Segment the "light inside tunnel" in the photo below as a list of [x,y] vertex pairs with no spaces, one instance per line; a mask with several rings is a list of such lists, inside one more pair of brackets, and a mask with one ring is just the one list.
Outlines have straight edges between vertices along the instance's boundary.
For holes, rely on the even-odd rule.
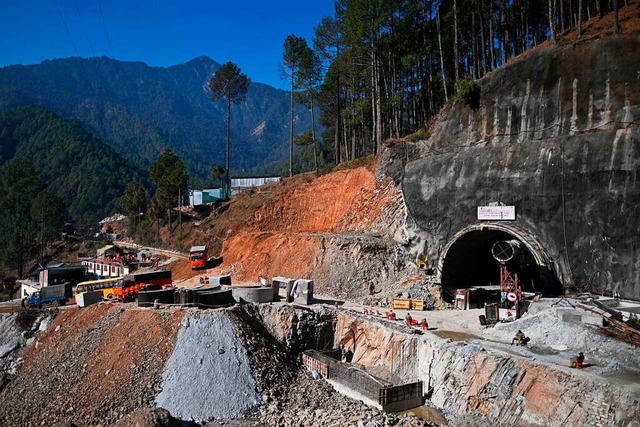
[[[501,230],[489,229],[473,230],[459,237],[449,248],[444,259],[442,275],[442,284],[445,288],[454,289],[469,288],[479,286],[500,286],[500,272],[499,262],[494,259],[491,251],[492,247],[496,242],[516,239],[513,235]],[[518,274],[521,285],[525,291],[542,291],[542,278],[540,270],[528,248],[523,243],[519,257],[507,263],[508,271]]]

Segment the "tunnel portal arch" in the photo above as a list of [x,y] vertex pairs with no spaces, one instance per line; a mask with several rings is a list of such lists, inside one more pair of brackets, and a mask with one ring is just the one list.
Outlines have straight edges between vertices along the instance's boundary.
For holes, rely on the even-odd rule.
[[439,258],[437,272],[439,280],[443,287],[449,289],[469,288],[475,286],[499,285],[499,264],[491,254],[491,246],[498,241],[515,239],[522,243],[522,255],[518,260],[508,264],[508,268],[514,272],[518,272],[524,290],[540,292],[546,295],[555,295],[561,293],[562,289],[553,262],[542,244],[530,233],[516,224],[498,223],[479,223],[469,225],[456,233],[447,243],[444,247]]

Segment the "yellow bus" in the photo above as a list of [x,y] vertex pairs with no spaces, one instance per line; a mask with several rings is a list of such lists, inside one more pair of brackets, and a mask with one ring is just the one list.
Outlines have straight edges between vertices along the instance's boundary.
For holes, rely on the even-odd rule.
[[82,293],[96,291],[101,291],[103,294],[103,298],[110,299],[114,297],[114,287],[123,280],[123,277],[116,278],[112,278],[82,282],[77,285],[74,290],[74,296]]

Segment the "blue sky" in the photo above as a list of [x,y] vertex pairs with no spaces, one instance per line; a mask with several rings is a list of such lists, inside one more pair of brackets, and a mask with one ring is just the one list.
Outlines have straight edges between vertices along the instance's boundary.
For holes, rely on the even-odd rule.
[[314,28],[324,15],[332,15],[334,0],[283,0],[279,1],[233,0],[127,0],[0,0],[0,66],[19,64],[33,64],[48,59],[76,56],[106,56],[126,61],[141,61],[153,66],[168,66],[182,63],[199,56],[206,55],[220,63],[233,60],[253,81],[265,83],[285,89],[287,84],[280,79],[279,65],[282,55],[282,45],[288,34],[306,37],[310,44]]

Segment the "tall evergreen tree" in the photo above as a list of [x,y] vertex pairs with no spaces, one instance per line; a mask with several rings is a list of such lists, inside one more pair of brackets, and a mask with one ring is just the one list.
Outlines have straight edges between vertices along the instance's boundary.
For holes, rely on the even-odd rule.
[[134,179],[129,182],[125,188],[123,196],[120,199],[120,204],[129,217],[132,228],[132,232],[136,229],[140,215],[142,214],[146,201],[145,190],[141,183],[138,179]]
[[225,173],[225,168],[221,166],[215,166],[210,170],[210,174],[209,176],[211,180],[212,180],[214,184],[212,185],[217,185],[221,182],[223,177]]
[[298,85],[302,92],[302,100],[308,103],[311,117],[311,132],[314,155],[314,167],[317,172],[318,168],[318,151],[316,130],[315,121],[315,104],[321,79],[321,63],[319,57],[311,48],[307,47],[303,52],[298,71]]
[[33,200],[31,208],[31,215],[35,223],[37,234],[38,244],[40,248],[40,257],[46,257],[48,249],[51,243],[59,234],[64,224],[64,219],[67,214],[65,205],[62,199],[46,188],[37,194]]
[[289,124],[290,128],[289,170],[289,176],[293,176],[293,156],[294,134],[294,95],[296,88],[296,79],[303,56],[308,47],[306,40],[302,37],[298,37],[292,34],[285,39],[283,47],[283,56],[282,65],[283,77],[290,80],[290,120]]
[[32,162],[26,158],[17,157],[4,164],[0,169],[0,192],[3,196],[0,200],[0,257],[8,267],[15,269],[19,278],[23,278],[26,263],[35,253],[34,241],[36,236],[36,229],[31,212],[34,195],[38,192],[39,182],[39,177]]
[[244,98],[249,88],[250,82],[247,76],[241,72],[238,66],[231,62],[227,62],[215,73],[208,83],[210,97],[211,101],[224,100],[226,104],[227,145],[226,164],[226,196],[230,197],[230,136],[230,128],[231,104],[241,102]]
[[[340,19],[324,16],[321,21],[314,29],[314,33],[313,42],[314,48],[324,61],[329,63],[337,61],[343,48],[343,33]],[[336,165],[340,163],[341,157],[342,119],[340,83],[340,68],[335,66],[332,75],[332,84],[326,87],[335,88],[333,95],[333,99],[336,111],[333,117],[334,139],[334,160]],[[336,15],[340,16],[346,7],[345,0],[335,3]]]
[[157,220],[166,211],[168,215],[168,222],[171,231],[171,211],[178,201],[178,207],[181,203],[182,190],[186,189],[189,179],[189,177],[185,166],[181,159],[174,154],[170,149],[166,149],[150,167],[150,176],[156,187],[156,193],[154,197],[154,203]]

